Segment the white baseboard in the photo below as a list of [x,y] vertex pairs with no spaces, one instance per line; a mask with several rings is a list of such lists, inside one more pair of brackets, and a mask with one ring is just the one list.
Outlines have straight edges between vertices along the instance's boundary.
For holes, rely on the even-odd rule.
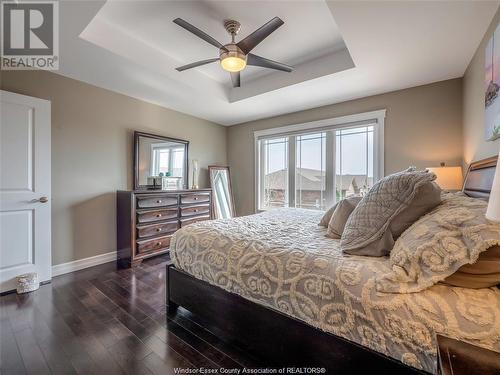
[[64,274],[76,271],[90,267],[117,260],[117,252],[115,251],[106,253],[90,257],[69,262],[55,265],[52,266],[52,277],[58,276]]

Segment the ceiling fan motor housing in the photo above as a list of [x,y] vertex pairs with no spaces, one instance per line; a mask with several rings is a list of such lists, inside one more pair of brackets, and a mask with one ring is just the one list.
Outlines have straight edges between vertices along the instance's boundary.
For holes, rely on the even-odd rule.
[[223,69],[232,72],[238,72],[245,68],[247,60],[247,56],[243,52],[235,43],[230,43],[225,45],[219,50],[220,62]]
[[235,44],[234,43],[230,43],[223,46],[225,47],[219,50],[219,55],[221,60],[222,60],[229,57],[236,57],[242,59],[246,61],[246,56],[242,50]]

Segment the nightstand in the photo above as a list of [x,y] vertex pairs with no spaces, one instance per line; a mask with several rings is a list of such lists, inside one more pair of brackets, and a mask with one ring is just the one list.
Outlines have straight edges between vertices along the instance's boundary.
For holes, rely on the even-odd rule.
[[438,354],[437,373],[444,375],[459,375],[463,374],[472,375],[479,374],[477,375],[500,374],[500,353],[475,346],[471,344],[460,341],[443,336],[437,334]]

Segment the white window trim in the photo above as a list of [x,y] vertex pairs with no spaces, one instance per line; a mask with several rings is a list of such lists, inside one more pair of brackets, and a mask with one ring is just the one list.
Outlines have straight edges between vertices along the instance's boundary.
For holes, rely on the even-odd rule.
[[254,195],[254,208],[255,212],[259,212],[260,193],[260,180],[259,165],[260,151],[259,138],[277,136],[284,133],[313,130],[320,128],[330,127],[333,129],[344,128],[348,128],[350,124],[365,121],[374,120],[374,158],[379,162],[374,165],[374,180],[376,181],[384,176],[384,131],[385,125],[386,109],[360,113],[315,121],[290,125],[279,127],[255,131],[254,134],[254,174],[255,178]]

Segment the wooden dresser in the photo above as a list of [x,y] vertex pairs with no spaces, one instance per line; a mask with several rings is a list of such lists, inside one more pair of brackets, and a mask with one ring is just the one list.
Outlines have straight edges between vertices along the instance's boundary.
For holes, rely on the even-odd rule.
[[119,264],[127,267],[140,265],[143,259],[156,255],[168,252],[172,234],[180,228],[198,221],[212,219],[211,189],[197,189],[195,190],[177,190],[173,191],[151,190],[117,191],[117,247]]

